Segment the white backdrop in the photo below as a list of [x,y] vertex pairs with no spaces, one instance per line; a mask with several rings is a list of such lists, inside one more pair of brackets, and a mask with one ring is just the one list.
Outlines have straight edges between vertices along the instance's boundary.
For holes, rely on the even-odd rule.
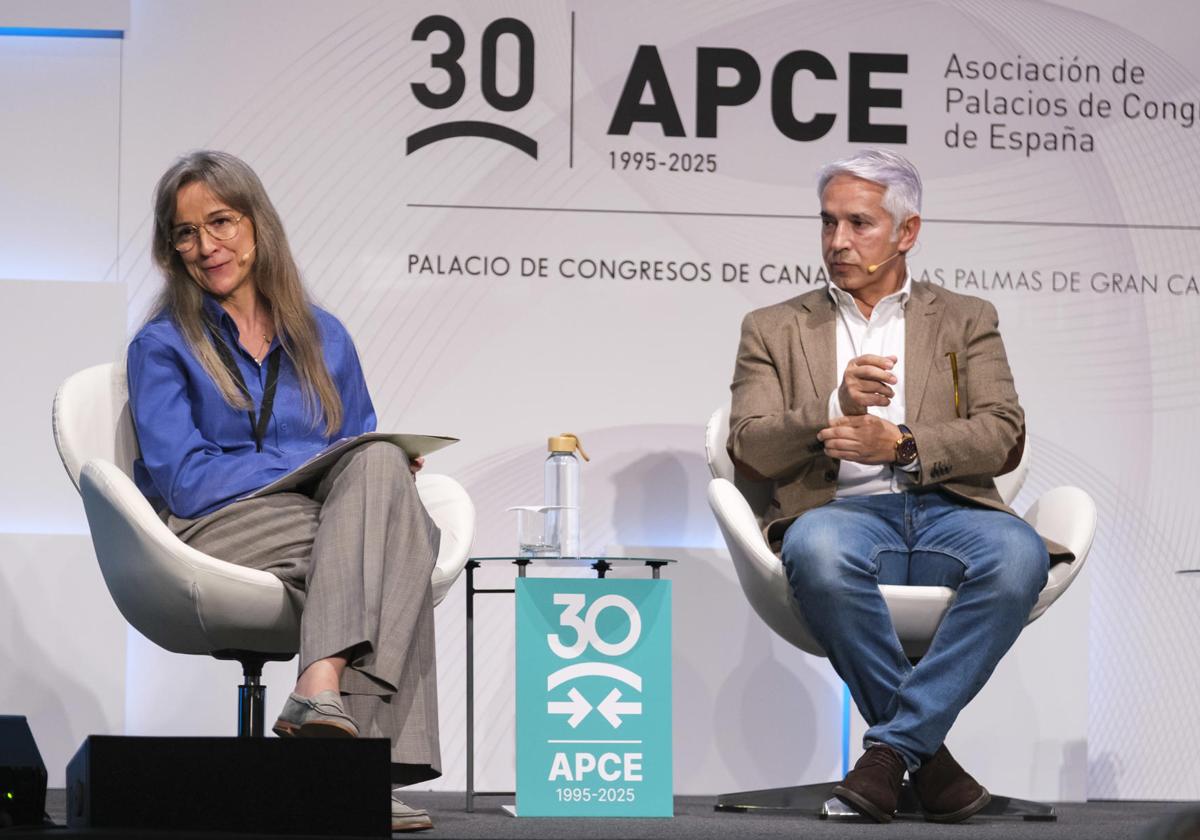
[[[1037,454],[1025,499],[1055,484],[1080,484],[1099,502],[1101,529],[1084,579],[1024,638],[953,734],[950,742],[1005,783],[1005,793],[1053,798],[1200,798],[1200,765],[1178,746],[1200,740],[1192,699],[1200,688],[1200,579],[1175,573],[1197,565],[1192,427],[1199,400],[1197,123],[1200,65],[1188,37],[1200,20],[1191,4],[922,2],[566,3],[212,1],[201,7],[132,0],[124,41],[0,38],[1,89],[33,91],[9,107],[29,117],[25,132],[3,135],[0,295],[17,294],[3,279],[102,280],[125,291],[125,320],[59,338],[117,359],[110,335],[137,328],[159,283],[148,254],[152,184],[177,154],[200,146],[232,150],[257,168],[278,206],[314,297],[341,317],[356,338],[383,428],[452,433],[464,439],[429,462],[465,483],[479,511],[478,554],[511,551],[514,527],[503,508],[540,499],[544,438],[568,430],[580,435],[594,460],[583,468],[585,547],[644,546],[681,561],[669,574],[676,582],[676,781],[681,794],[822,779],[840,772],[840,690],[827,665],[776,642],[744,607],[704,500],[703,422],[727,396],[741,315],[821,282],[813,173],[823,162],[869,142],[851,118],[873,94],[872,126],[905,126],[900,149],[926,176],[925,225],[912,264],[915,275],[995,302]],[[232,730],[234,668],[158,652],[132,633],[127,650],[95,649],[125,671],[123,727],[129,732],[180,732],[162,698],[191,692],[190,731]],[[480,613],[493,629],[480,653],[480,783],[490,788],[511,785],[511,614],[497,602]],[[437,614],[446,775],[439,786],[462,788],[462,602],[456,590]],[[627,134],[609,132],[639,47],[656,48],[684,136],[666,136],[662,122],[635,121]],[[3,480],[5,504],[38,532],[84,531],[79,505],[60,484],[25,514],[19,488],[62,479],[46,445]],[[516,18],[533,38],[532,81],[522,81],[517,37],[498,37],[494,93],[485,97],[487,27],[499,18]],[[536,142],[536,157],[496,139],[458,135],[409,151],[418,132],[464,121],[493,123]],[[430,64],[461,28],[463,95],[444,109],[420,104],[413,83],[444,93],[450,77]],[[56,100],[77,78],[21,57],[33,51],[93,62],[77,74],[102,87],[83,110]],[[16,391],[16,415],[43,426],[56,372]],[[707,137],[713,90],[697,94],[703,61],[731,63],[713,78],[740,105],[719,107]],[[779,127],[832,113],[832,128],[816,140],[789,139]],[[667,120],[665,88],[655,84],[626,102]],[[268,669],[274,704],[282,703],[292,665]],[[414,28],[438,14],[443,33],[414,41]],[[12,211],[50,193],[49,209],[33,216]],[[891,69],[852,78],[869,60]],[[724,646],[703,647],[718,626]]]

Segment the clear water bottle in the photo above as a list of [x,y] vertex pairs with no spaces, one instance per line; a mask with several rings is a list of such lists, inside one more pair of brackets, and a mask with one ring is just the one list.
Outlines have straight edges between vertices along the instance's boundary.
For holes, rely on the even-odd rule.
[[580,465],[576,452],[585,460],[589,460],[575,434],[568,433],[548,438],[549,455],[545,462],[545,504],[552,509],[546,511],[547,522],[546,527],[547,536],[557,535],[561,557],[578,557],[580,553]]

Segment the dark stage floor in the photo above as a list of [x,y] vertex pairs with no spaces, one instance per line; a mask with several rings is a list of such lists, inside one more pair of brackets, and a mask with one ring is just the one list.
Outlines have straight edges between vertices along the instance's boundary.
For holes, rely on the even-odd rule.
[[[1181,811],[1200,808],[1196,803],[1130,802],[1095,802],[1058,805],[1058,822],[1038,823],[975,819],[958,826],[933,825],[921,822],[895,822],[889,825],[834,823],[808,817],[717,813],[713,811],[714,797],[675,797],[675,819],[513,819],[499,807],[505,800],[490,797],[477,801],[476,813],[466,814],[462,793],[411,793],[405,801],[430,809],[435,829],[407,836],[430,838],[585,838],[633,840],[640,838],[683,838],[701,840],[712,838],[836,838],[842,840],[893,838],[967,838],[971,840],[1019,840],[1026,837],[1041,840],[1106,840],[1110,838],[1141,838],[1155,821]],[[0,840],[21,837],[134,836],[148,838],[158,835],[105,832],[75,832],[59,828],[45,831],[0,831]],[[49,791],[46,808],[54,822],[65,826],[66,795],[63,790]],[[171,837],[218,837],[230,840],[236,835],[192,835],[175,833]]]

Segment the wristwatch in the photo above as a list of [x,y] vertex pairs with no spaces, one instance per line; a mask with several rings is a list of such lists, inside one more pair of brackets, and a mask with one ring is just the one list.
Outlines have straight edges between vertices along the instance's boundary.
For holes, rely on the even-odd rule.
[[918,455],[915,439],[909,428],[903,424],[898,426],[901,436],[896,442],[894,449],[894,464],[901,467],[910,465],[917,459]]

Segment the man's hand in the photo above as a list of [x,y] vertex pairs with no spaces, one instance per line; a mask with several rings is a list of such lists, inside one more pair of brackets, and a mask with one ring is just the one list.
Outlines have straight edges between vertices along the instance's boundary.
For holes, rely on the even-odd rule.
[[415,476],[424,466],[425,460],[423,457],[419,457],[409,462],[409,467],[411,474]]
[[838,399],[842,410],[847,416],[866,415],[868,407],[889,405],[894,392],[891,386],[898,382],[897,377],[890,372],[898,360],[896,356],[863,355],[850,360],[838,390]]
[[816,437],[824,444],[825,453],[832,458],[868,465],[888,464],[893,463],[895,456],[895,444],[902,434],[895,424],[873,415],[861,414],[836,418],[829,427],[821,430]]

